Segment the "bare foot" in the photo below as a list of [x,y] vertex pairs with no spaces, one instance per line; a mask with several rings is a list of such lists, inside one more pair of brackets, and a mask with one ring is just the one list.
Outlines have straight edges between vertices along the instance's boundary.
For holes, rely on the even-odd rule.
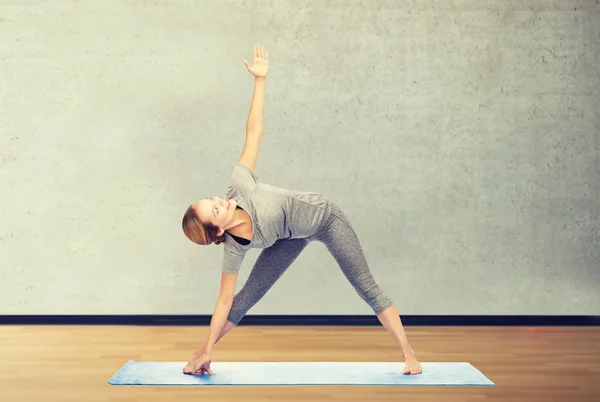
[[403,374],[408,375],[412,375],[421,374],[422,370],[421,366],[417,360],[417,359],[413,357],[414,358],[409,358],[405,359],[405,364],[403,372]]

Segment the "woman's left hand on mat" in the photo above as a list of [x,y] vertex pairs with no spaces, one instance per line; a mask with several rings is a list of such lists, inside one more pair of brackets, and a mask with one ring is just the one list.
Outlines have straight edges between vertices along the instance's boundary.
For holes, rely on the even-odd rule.
[[215,375],[215,373],[211,370],[210,365],[212,361],[212,356],[209,354],[202,354],[199,358],[193,359],[187,364],[183,370],[185,374],[201,375],[207,373],[210,375]]

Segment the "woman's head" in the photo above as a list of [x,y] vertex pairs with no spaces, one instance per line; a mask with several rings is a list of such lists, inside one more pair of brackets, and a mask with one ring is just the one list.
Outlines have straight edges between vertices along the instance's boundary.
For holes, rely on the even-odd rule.
[[200,245],[221,244],[224,240],[224,232],[229,229],[234,219],[236,203],[234,200],[224,200],[217,197],[212,197],[203,199],[190,206],[185,213],[182,222],[182,228],[186,236],[193,242]]

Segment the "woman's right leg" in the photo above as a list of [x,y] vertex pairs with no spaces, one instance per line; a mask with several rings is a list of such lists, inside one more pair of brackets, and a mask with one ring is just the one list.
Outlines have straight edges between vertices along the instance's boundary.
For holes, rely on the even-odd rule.
[[[311,241],[308,239],[288,239],[278,241],[270,247],[263,250],[259,256],[246,282],[240,291],[236,294],[226,322],[217,339],[217,342],[239,323],[245,315],[267,292],[282,275],[291,265]],[[203,350],[207,341],[207,338],[202,347]]]
[[410,365],[405,365],[405,373],[416,374],[422,372],[415,357],[414,352],[409,343],[398,312],[392,301],[379,286],[372,275],[369,265],[364,254],[358,237],[350,222],[343,212],[335,205],[334,212],[331,218],[316,239],[324,243],[359,296],[370,306],[385,329],[392,335],[399,345],[406,360]]

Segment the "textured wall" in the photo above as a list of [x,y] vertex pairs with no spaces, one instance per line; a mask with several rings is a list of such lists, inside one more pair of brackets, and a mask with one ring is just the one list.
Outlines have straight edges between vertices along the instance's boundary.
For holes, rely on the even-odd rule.
[[[600,6],[597,1],[301,1],[53,1],[2,0],[0,7],[0,314],[212,314],[219,287],[222,246],[199,247],[185,239],[180,220],[188,205],[205,196],[226,194],[229,173],[241,153],[254,81],[241,60],[251,60],[253,43],[263,43],[269,51],[271,69],[266,91],[265,130],[257,168],[258,179],[276,186],[324,193],[342,207],[355,226],[376,279],[393,298],[402,314],[600,314],[600,257],[598,212],[600,208]],[[369,307],[358,298],[323,245],[313,243],[250,314],[371,314]],[[260,250],[251,251],[243,265],[238,286],[242,286]]]

